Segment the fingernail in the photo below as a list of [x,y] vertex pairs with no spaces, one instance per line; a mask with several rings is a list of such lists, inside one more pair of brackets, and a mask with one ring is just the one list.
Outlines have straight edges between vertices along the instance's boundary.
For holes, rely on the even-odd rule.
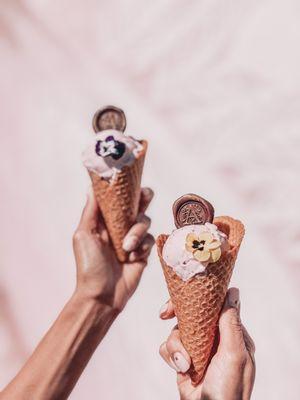
[[175,354],[174,352],[173,359],[174,363],[178,369],[180,373],[186,373],[190,367],[189,363],[180,352],[176,352]]
[[136,248],[138,241],[138,240],[137,236],[130,236],[126,238],[125,237],[123,244],[123,249],[128,252],[131,251]]
[[238,309],[240,304],[240,300],[239,289],[235,288],[231,288],[228,292],[228,305],[231,307]]
[[163,304],[160,309],[159,312],[159,316],[162,317],[164,313],[168,310],[168,306],[169,306],[168,302],[164,304]]
[[181,372],[179,368],[175,365],[174,361],[170,358],[169,361],[171,367],[177,372]]

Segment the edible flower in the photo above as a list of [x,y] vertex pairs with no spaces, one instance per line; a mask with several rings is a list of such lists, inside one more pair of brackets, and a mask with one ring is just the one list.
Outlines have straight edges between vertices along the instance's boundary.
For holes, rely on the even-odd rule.
[[98,140],[96,144],[95,151],[98,156],[105,158],[109,156],[110,156],[115,160],[117,160],[122,157],[125,151],[126,147],[126,145],[122,142],[118,141],[114,139],[114,136],[110,135],[104,141],[102,140]]
[[207,232],[204,232],[198,235],[192,233],[188,234],[186,238],[186,242],[185,246],[186,250],[192,253],[194,258],[200,262],[207,263],[212,262],[216,262],[220,259],[221,255],[221,243],[218,239],[217,241],[212,234]]

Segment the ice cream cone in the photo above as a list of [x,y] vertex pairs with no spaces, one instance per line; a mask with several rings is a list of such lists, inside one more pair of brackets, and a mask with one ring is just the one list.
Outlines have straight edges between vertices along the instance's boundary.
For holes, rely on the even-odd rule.
[[127,254],[122,247],[123,240],[125,236],[134,223],[137,217],[140,197],[141,180],[145,156],[147,149],[147,141],[141,141],[143,148],[137,155],[133,163],[129,165],[125,165],[120,172],[116,174],[115,178],[111,180],[104,179],[92,171],[89,171],[93,186],[94,192],[115,250],[119,261],[124,262],[127,260]]
[[198,384],[202,379],[209,361],[216,333],[218,320],[224,301],[241,242],[244,235],[244,227],[241,222],[230,217],[218,217],[214,219],[214,223],[222,232],[226,233],[230,247],[222,256],[219,261],[208,265],[206,273],[194,276],[189,280],[185,282],[177,275],[171,267],[166,264],[162,256],[163,247],[168,237],[167,235],[160,235],[157,240],[158,253],[165,277],[172,302],[173,302],[177,319],[181,339],[192,360],[192,364],[189,373],[194,384]]

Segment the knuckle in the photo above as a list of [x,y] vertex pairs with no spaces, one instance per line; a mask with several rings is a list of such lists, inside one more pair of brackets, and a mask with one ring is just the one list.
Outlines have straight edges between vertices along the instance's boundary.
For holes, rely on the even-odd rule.
[[88,237],[88,233],[85,231],[81,229],[77,229],[74,233],[73,238],[73,244],[74,246],[78,245],[78,244],[83,242]]
[[80,242],[85,239],[86,235],[87,235],[86,232],[80,229],[76,230],[73,236],[73,243],[75,244],[79,242]]
[[235,331],[240,332],[242,332],[242,327],[240,319],[235,316],[234,316],[229,319],[229,324],[233,327]]
[[247,363],[248,358],[248,354],[247,350],[243,347],[241,348],[240,348],[235,351],[231,351],[231,352],[227,354],[227,358],[229,361],[231,365],[241,368],[242,367]]

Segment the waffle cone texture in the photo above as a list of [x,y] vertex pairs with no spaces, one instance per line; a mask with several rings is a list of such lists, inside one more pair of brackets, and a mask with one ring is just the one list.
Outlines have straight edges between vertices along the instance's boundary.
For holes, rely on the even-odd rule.
[[216,217],[213,222],[222,232],[226,233],[230,247],[228,251],[223,254],[218,262],[209,264],[206,269],[206,273],[196,275],[189,280],[185,282],[174,272],[172,268],[165,263],[162,257],[163,247],[169,235],[162,234],[157,239],[157,243],[158,253],[170,295],[174,307],[181,339],[184,346],[190,355],[192,360],[192,365],[189,371],[193,384],[197,384],[202,380],[211,356],[212,349],[215,338],[219,316],[223,305],[233,269],[244,234],[244,227],[241,222],[230,217]]
[[121,171],[117,173],[115,178],[109,181],[102,178],[93,172],[89,171],[93,186],[93,188],[96,198],[118,258],[120,262],[126,262],[128,254],[123,250],[122,245],[124,237],[135,222],[137,217],[139,205],[142,174],[147,147],[147,141],[141,141],[143,148],[138,154],[136,158],[132,164],[123,167]]

